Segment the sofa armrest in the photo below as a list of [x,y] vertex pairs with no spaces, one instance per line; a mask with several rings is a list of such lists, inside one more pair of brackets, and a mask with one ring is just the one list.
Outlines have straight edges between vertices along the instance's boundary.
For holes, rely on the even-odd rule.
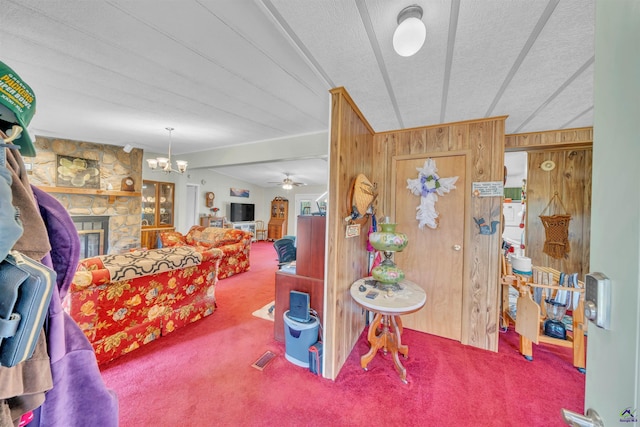
[[221,260],[223,258],[224,254],[222,250],[218,248],[206,248],[202,247],[202,249],[200,252],[202,256],[202,262],[217,260]]
[[81,269],[76,271],[68,292],[71,293],[93,288],[110,283],[110,272],[105,268],[88,270]]

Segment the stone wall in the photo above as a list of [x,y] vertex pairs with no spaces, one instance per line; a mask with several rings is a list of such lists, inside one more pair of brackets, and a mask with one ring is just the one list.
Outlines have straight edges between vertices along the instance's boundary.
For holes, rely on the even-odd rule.
[[[26,164],[31,163],[30,183],[46,190],[47,187],[56,187],[55,192],[50,193],[66,208],[70,215],[109,216],[108,253],[118,253],[141,246],[141,198],[143,150],[134,148],[129,154],[119,146],[36,136],[37,157],[24,159]],[[100,189],[87,190],[87,194],[64,193],[64,187],[56,187],[57,154],[99,161]],[[124,177],[132,177],[134,179],[134,192],[138,194],[110,196],[109,190],[119,191]]]

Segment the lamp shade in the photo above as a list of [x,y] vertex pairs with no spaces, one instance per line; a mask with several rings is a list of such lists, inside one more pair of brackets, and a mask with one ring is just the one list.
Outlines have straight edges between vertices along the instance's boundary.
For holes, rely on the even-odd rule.
[[401,56],[406,57],[411,56],[418,52],[424,44],[426,37],[426,27],[421,19],[422,15],[422,9],[418,6],[410,6],[402,10],[398,17],[398,26],[395,31],[393,37],[393,46],[395,51]]

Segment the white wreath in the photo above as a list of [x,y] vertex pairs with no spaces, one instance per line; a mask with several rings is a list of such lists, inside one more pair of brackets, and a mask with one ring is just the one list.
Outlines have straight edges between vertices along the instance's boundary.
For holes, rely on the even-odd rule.
[[420,205],[417,208],[416,218],[419,222],[419,228],[423,229],[425,225],[435,230],[438,225],[438,213],[435,208],[435,203],[438,199],[438,195],[442,196],[447,193],[456,188],[454,184],[459,177],[440,178],[437,174],[437,168],[434,160],[430,158],[425,161],[424,167],[415,169],[419,172],[417,179],[407,179],[407,187],[413,194],[421,197]]

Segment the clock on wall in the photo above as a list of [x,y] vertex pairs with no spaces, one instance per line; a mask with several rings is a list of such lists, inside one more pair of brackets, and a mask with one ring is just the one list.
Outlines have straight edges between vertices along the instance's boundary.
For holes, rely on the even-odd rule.
[[205,194],[206,206],[210,208],[213,207],[214,203],[215,195],[213,192],[208,192]]
[[134,191],[134,182],[133,178],[129,177],[125,177],[121,182],[121,190],[124,191]]

